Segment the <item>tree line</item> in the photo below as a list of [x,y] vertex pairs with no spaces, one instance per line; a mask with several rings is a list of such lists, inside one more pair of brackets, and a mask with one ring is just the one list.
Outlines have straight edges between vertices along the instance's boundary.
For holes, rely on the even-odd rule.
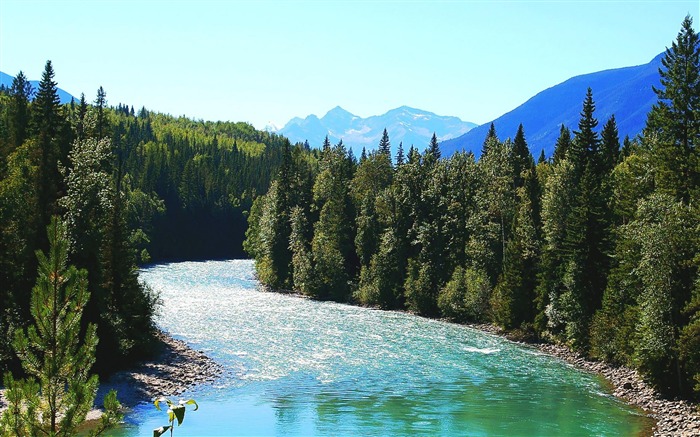
[[435,135],[423,154],[411,146],[405,156],[402,145],[392,161],[386,129],[378,150],[355,159],[342,143],[333,146],[326,140],[316,162],[285,145],[281,167],[267,194],[256,199],[251,208],[245,248],[254,259],[260,282],[274,289],[290,289],[312,297],[391,309],[405,309],[428,317],[443,317],[459,322],[494,323],[523,337],[560,342],[593,358],[636,368],[662,392],[692,396],[700,396],[700,213],[698,209],[700,174],[700,46],[689,15],[661,64],[657,103],[653,106],[643,133],[633,139],[625,138],[621,147],[614,114],[599,129],[592,89],[585,95],[577,131],[562,126],[552,158],[541,155],[536,163],[529,150],[522,124],[512,139],[500,140],[493,125],[485,140],[479,160],[464,151],[443,159]]
[[257,130],[245,123],[207,122],[157,113],[143,108],[137,111],[126,105],[108,106],[106,91],[100,87],[94,101],[88,102],[84,95],[77,101],[60,105],[52,62],[48,61],[37,91],[20,71],[9,88],[0,89],[0,369],[21,367],[10,345],[15,332],[30,321],[31,295],[38,267],[36,252],[50,249],[46,229],[54,216],[59,216],[65,224],[69,247],[68,263],[86,271],[90,297],[84,310],[83,332],[90,323],[97,327],[96,370],[107,373],[152,353],[154,317],[158,296],[138,281],[137,265],[160,260],[241,257],[247,212],[258,192],[267,192],[271,179],[281,164],[285,138]]

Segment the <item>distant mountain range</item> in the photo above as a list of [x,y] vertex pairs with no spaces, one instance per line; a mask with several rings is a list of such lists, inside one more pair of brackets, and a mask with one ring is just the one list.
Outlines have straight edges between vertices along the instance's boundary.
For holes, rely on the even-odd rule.
[[[599,120],[599,130],[614,113],[621,140],[627,135],[633,137],[641,132],[645,124],[648,113],[657,98],[651,86],[659,86],[659,71],[663,52],[646,65],[607,70],[574,77],[560,84],[540,92],[523,104],[493,121],[498,137],[502,139],[515,137],[519,123],[523,124],[526,139],[532,153],[537,158],[543,148],[547,156],[551,156],[562,123],[573,131],[577,128],[583,101],[588,87],[592,88],[594,101],[596,105],[595,117]],[[459,150],[472,151],[478,156],[491,123],[485,123],[461,136],[440,143],[443,156],[449,156]]]
[[[0,86],[5,86],[6,88],[10,88],[12,84],[14,77],[3,72],[0,72]],[[61,104],[69,103],[74,98],[72,95],[60,88],[57,88],[58,94]],[[36,80],[29,80],[36,93],[38,89],[40,81]],[[75,98],[76,102],[80,99]]]
[[426,148],[434,132],[440,142],[458,137],[474,128],[476,124],[463,121],[457,117],[441,116],[424,110],[403,106],[389,111],[382,115],[361,118],[337,106],[320,118],[315,115],[310,115],[303,119],[297,117],[289,121],[278,133],[287,137],[292,143],[308,141],[312,147],[320,147],[327,134],[332,144],[336,144],[340,140],[358,155],[364,146],[369,151],[377,148],[385,127],[390,137],[392,152],[396,153],[399,143],[403,142],[405,152],[412,144],[421,151]]

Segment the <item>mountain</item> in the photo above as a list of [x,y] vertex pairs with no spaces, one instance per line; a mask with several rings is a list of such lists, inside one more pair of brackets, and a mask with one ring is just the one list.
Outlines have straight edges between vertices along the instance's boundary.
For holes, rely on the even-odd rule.
[[[646,121],[647,114],[657,99],[651,87],[659,85],[659,71],[663,52],[646,65],[607,70],[574,77],[539,93],[523,104],[493,121],[498,137],[502,139],[515,137],[519,123],[523,124],[526,139],[532,153],[537,158],[543,148],[547,156],[551,156],[562,124],[573,130],[577,129],[583,102],[588,87],[592,88],[594,101],[596,105],[595,117],[599,120],[599,130],[613,113],[615,116],[621,140],[627,135],[633,137],[642,131]],[[486,123],[457,138],[445,141],[440,144],[443,155],[448,156],[459,150],[473,151],[478,157],[491,123]]]
[[[7,88],[11,88],[14,77],[2,72],[0,72],[0,86],[3,86]],[[61,105],[62,104],[70,103],[70,102],[74,97],[69,93],[60,88],[57,89],[57,90]],[[29,80],[36,93],[38,89],[40,81],[36,80]],[[76,102],[80,99],[75,98]]]
[[399,143],[403,142],[405,152],[412,145],[421,150],[425,150],[434,132],[440,141],[458,137],[476,126],[476,124],[463,121],[456,117],[440,116],[430,112],[405,106],[393,109],[382,115],[361,118],[337,106],[320,118],[312,114],[303,119],[298,117],[291,120],[276,133],[286,136],[293,143],[307,140],[312,147],[321,147],[326,134],[333,145],[342,139],[344,144],[358,154],[364,146],[368,150],[375,150],[386,127],[390,139],[392,152],[396,153]]

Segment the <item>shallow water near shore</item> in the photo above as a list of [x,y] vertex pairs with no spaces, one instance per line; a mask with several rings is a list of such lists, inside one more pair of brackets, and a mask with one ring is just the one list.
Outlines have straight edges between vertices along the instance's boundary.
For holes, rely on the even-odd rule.
[[[195,397],[201,408],[187,413],[184,425],[176,430],[175,436],[214,435],[457,435],[461,436],[594,435],[626,436],[648,432],[650,420],[612,396],[602,380],[530,348],[462,326],[404,314],[315,301],[261,290],[254,276],[253,262],[248,260],[168,263],[144,269],[140,278],[161,293],[164,304],[158,319],[161,328],[204,352],[225,367],[225,374],[213,383],[196,387],[179,398]],[[147,403],[134,407],[119,435],[152,435],[152,430],[167,423],[167,415]]]

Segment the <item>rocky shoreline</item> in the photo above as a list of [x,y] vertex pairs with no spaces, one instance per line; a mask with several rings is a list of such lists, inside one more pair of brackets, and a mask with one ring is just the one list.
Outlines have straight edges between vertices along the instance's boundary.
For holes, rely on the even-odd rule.
[[185,342],[175,339],[168,334],[159,330],[156,336],[160,351],[150,360],[138,364],[132,369],[115,373],[106,381],[100,384],[96,399],[96,403],[100,404],[104,395],[111,389],[116,390],[119,401],[126,407],[132,407],[140,402],[149,401],[158,397],[173,397],[181,394],[192,386],[213,381],[223,373],[223,367],[211,359],[203,352],[192,349]]
[[[158,351],[152,359],[139,363],[130,370],[121,371],[114,374],[100,384],[95,401],[96,408],[89,413],[87,419],[92,421],[100,417],[103,397],[111,389],[116,390],[118,399],[124,407],[129,408],[143,402],[147,402],[159,397],[176,397],[192,386],[213,381],[223,373],[223,367],[214,361],[202,352],[190,348],[185,342],[175,339],[168,334],[159,330],[156,334]],[[0,413],[7,406],[4,396],[4,390],[0,390]]]
[[653,436],[700,437],[700,413],[699,406],[683,400],[671,400],[663,398],[658,392],[642,380],[637,371],[624,367],[614,367],[605,363],[590,360],[564,346],[545,343],[530,343],[511,338],[498,327],[491,325],[467,325],[473,328],[507,338],[513,341],[535,347],[544,353],[562,360],[581,370],[595,373],[604,377],[613,386],[613,394],[627,403],[640,408],[646,412],[648,416],[655,420],[656,424],[653,430]]

